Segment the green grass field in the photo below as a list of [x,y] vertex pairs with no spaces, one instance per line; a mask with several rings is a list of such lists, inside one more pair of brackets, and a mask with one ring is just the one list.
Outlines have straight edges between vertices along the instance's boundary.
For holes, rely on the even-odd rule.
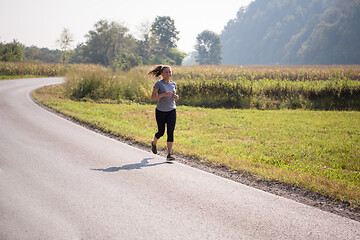
[[[197,158],[204,162],[219,166],[224,166],[237,171],[250,173],[260,179],[283,182],[310,190],[338,200],[349,202],[355,207],[360,206],[360,111],[317,111],[295,110],[279,110],[273,111],[230,109],[214,109],[184,106],[178,106],[178,117],[175,134],[174,152],[180,154]],[[60,86],[43,88],[35,92],[34,96],[43,103],[65,114],[87,123],[94,127],[148,146],[156,130],[156,124],[154,114],[155,105],[144,105],[133,103],[113,104],[88,101],[73,101],[65,98]],[[165,148],[166,144],[164,138],[159,141],[160,148]]]

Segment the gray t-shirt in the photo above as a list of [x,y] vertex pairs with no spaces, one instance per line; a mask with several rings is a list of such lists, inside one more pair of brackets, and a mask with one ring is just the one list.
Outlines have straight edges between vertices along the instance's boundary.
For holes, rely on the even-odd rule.
[[158,94],[166,93],[167,92],[171,91],[174,93],[170,96],[161,98],[158,100],[156,108],[160,111],[167,112],[176,109],[176,103],[175,105],[174,95],[176,92],[176,83],[171,81],[168,83],[167,83],[162,80],[158,81],[157,81],[154,86],[155,87],[158,89]]

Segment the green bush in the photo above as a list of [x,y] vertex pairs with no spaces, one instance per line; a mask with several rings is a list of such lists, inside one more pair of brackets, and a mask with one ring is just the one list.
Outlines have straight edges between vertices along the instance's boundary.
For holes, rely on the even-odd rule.
[[149,103],[150,101],[151,82],[142,74],[138,72],[114,72],[109,69],[101,68],[103,69],[97,69],[82,71],[74,71],[67,74],[67,80],[64,86],[66,95],[71,98],[76,100],[87,99],[91,99],[96,101],[103,100],[111,100],[119,102],[126,101],[133,101],[141,103]]

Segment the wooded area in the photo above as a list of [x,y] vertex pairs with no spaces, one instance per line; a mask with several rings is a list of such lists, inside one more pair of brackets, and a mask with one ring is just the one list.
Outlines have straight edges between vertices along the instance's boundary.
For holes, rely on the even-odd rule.
[[61,50],[50,50],[46,48],[39,48],[35,46],[27,47],[16,40],[10,43],[0,43],[0,61],[9,61],[13,62],[26,61],[50,62],[54,63],[58,62],[63,63],[85,63],[98,64],[113,68],[113,70],[128,70],[133,67],[140,65],[165,64],[180,65],[186,54],[177,49],[177,44],[179,31],[176,30],[174,20],[167,16],[157,16],[151,26],[144,26],[140,39],[136,39],[123,24],[114,21],[110,22],[106,20],[99,20],[94,26],[86,35],[86,42],[78,44],[74,49],[71,45],[73,41],[72,33],[65,28],[57,42]]
[[[205,30],[198,35],[195,50],[189,54],[192,64],[259,65],[330,65],[334,64],[343,65],[360,64],[360,0],[255,0],[247,7],[240,8],[235,19],[230,20],[219,35],[211,31]],[[126,70],[139,65],[149,65],[160,64],[181,65],[186,55],[177,49],[178,33],[174,21],[170,16],[158,16],[150,26],[143,26],[140,39],[136,39],[123,24],[102,20],[98,21],[86,35],[86,42],[71,47],[71,32],[65,28],[59,40],[60,50],[51,50],[34,46],[27,47],[15,40],[10,43],[0,43],[0,61],[28,61],[74,63],[87,63],[100,64],[114,69]]]
[[256,0],[247,7],[239,10],[235,19],[229,21],[220,36],[223,47],[223,64],[240,64],[244,65],[255,64],[283,65],[294,64],[360,64],[360,0]]

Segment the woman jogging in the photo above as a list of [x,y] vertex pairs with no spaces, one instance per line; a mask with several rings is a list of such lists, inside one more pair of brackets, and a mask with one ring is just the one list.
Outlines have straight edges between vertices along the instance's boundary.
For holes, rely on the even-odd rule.
[[154,86],[151,97],[152,102],[157,100],[156,110],[155,113],[158,129],[157,133],[156,133],[152,142],[151,141],[152,152],[157,155],[157,148],[156,146],[159,139],[164,135],[165,129],[165,124],[167,127],[167,160],[171,161],[176,159],[172,155],[172,150],[174,139],[174,132],[176,121],[176,107],[175,100],[179,99],[179,97],[176,93],[176,86],[175,82],[171,81],[172,71],[170,66],[164,65],[158,65],[147,74],[154,77],[162,76],[162,80],[157,81]]

